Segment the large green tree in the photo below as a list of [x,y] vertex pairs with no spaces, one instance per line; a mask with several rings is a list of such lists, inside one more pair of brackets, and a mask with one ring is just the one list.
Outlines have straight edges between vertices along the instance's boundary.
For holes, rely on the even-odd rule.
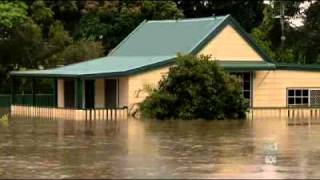
[[103,56],[103,47],[100,42],[78,39],[80,40],[74,40],[70,32],[65,29],[65,21],[58,20],[55,16],[55,12],[52,10],[47,1],[38,0],[25,2],[21,1],[6,1],[0,2],[0,25],[1,29],[0,34],[0,92],[8,92],[9,87],[8,80],[8,72],[21,69],[35,69],[52,67],[56,67],[57,65],[68,64],[86,60]]
[[[251,33],[257,42],[272,59],[277,62],[296,63],[311,63],[306,61],[305,54],[302,50],[305,43],[306,43],[304,37],[303,33],[305,33],[303,30],[305,26],[299,27],[294,26],[289,20],[295,17],[301,15],[300,9],[298,7],[303,2],[279,1],[271,1],[270,4],[266,4],[263,12],[264,16],[262,23],[258,26],[253,29]],[[282,30],[280,19],[280,12],[282,8],[285,14],[284,19],[284,25]],[[281,39],[282,34],[286,38],[282,41]]]
[[302,44],[299,48],[301,49],[305,59],[307,63],[320,63],[320,2],[318,1],[313,1],[308,9],[305,13],[304,25],[302,31],[300,38],[301,37],[302,39],[298,42]]
[[83,10],[83,15],[80,20],[76,30],[75,30],[74,34],[76,38],[87,38],[93,40],[102,40],[105,49],[106,54],[113,48],[124,38],[140,23],[144,20],[157,19],[168,19],[184,17],[182,13],[177,7],[175,3],[168,1],[106,1],[100,2],[92,1],[86,4],[85,8]]
[[17,25],[23,22],[27,19],[27,11],[28,7],[27,6],[24,2],[14,1],[3,1],[1,2],[0,3],[0,40],[3,38],[7,38],[8,32],[9,31]]
[[[11,70],[13,68],[14,64],[11,58],[6,55],[7,51],[13,51],[8,47],[11,45],[7,44],[8,39],[17,38],[11,33],[16,30],[16,27],[23,23],[23,22],[28,20],[27,13],[28,7],[25,3],[16,1],[3,1],[1,2],[0,3],[0,92],[7,92],[9,91],[8,84],[8,76],[7,72]],[[30,31],[26,33],[30,33],[33,34]],[[19,44],[17,44],[17,47],[19,47]]]

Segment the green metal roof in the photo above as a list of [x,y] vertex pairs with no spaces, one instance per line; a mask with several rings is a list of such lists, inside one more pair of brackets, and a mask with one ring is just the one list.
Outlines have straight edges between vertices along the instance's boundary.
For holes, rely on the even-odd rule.
[[141,24],[121,43],[108,55],[119,56],[170,56],[175,55],[178,53],[190,53],[199,43],[222,23],[228,16],[220,16],[219,17],[199,18],[195,19],[171,20],[145,21]]
[[[178,53],[187,54],[196,54],[213,38],[227,25],[231,25],[235,30],[241,34],[244,38],[257,52],[268,63],[270,60],[241,27],[230,15],[226,16],[222,16],[203,18],[175,20],[144,21],[117,46],[109,55],[105,57],[83,62],[53,69],[29,71],[14,71],[9,74],[13,76],[51,77],[74,77],[91,78],[127,75],[140,72],[152,68],[156,68],[173,62]],[[247,63],[240,63],[222,63],[227,69],[237,70],[248,69],[252,70],[256,69],[271,68],[270,63],[252,65]]]

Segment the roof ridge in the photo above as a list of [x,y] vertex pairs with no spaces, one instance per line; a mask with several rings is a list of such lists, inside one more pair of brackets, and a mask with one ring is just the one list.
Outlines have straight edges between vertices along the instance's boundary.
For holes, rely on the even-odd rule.
[[192,53],[197,53],[200,47],[201,49],[202,45],[207,43],[206,41],[209,37],[213,38],[220,32],[221,28],[224,28],[224,26],[230,24],[249,45],[261,56],[263,60],[267,62],[272,63],[272,61],[270,58],[255,41],[251,35],[247,33],[237,21],[229,14],[225,16],[224,17],[216,26],[212,28],[213,29],[193,47],[190,51]]
[[213,20],[218,18],[220,19],[225,18],[231,15],[227,14],[227,15],[213,16],[204,17],[192,18],[175,19],[171,19],[155,20],[147,20],[147,23],[154,23],[169,22],[183,22],[194,21],[209,20]]

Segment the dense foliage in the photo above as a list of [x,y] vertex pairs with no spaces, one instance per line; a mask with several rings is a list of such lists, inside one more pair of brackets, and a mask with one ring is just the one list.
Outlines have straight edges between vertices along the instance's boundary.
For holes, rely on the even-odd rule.
[[169,19],[183,17],[182,13],[176,6],[175,2],[163,1],[70,1],[60,0],[54,1],[42,0],[8,1],[0,1],[0,93],[8,93],[10,89],[8,78],[8,72],[13,70],[26,69],[38,69],[55,67],[59,65],[64,65],[100,57],[106,55],[113,48],[140,23],[145,19]]
[[[292,1],[270,0],[267,5],[264,0],[251,1],[247,0],[227,0],[223,1],[209,0],[202,1],[196,0],[185,1],[181,0],[154,1],[148,0],[133,1],[129,0],[115,0],[109,1],[91,0],[1,0],[0,6],[0,93],[8,92],[8,72],[12,70],[25,69],[35,69],[53,67],[86,60],[106,55],[144,19],[170,19],[187,17],[188,18],[230,14],[247,30],[271,57],[274,61],[298,63],[320,63],[320,38],[319,33],[320,1],[308,1],[311,7],[302,11],[298,6],[306,1]],[[281,31],[280,20],[274,17],[279,14],[281,5],[284,5],[286,18],[284,32],[286,40],[281,44]],[[299,15],[304,19],[304,25],[296,27],[288,20]]]
[[198,118],[205,119],[237,119],[245,117],[245,113],[248,107],[248,102],[242,97],[240,83],[236,78],[226,73],[220,68],[216,62],[210,61],[208,56],[202,56],[198,57],[189,55],[184,56],[179,56],[177,59],[177,64],[170,68],[168,75],[161,80],[158,88],[152,90],[150,95],[140,104],[140,112],[143,117],[161,119],[194,119]]
[[249,32],[250,32],[252,28],[257,27],[261,23],[263,16],[262,12],[265,5],[264,6],[263,0],[254,0],[256,1],[248,0],[228,0],[224,1],[210,0],[206,1],[194,0],[175,0],[179,8],[183,10],[185,17],[189,18],[198,17],[206,17],[214,15],[223,15],[230,14],[237,19],[242,26]]
[[[320,26],[320,1],[309,1],[309,8],[303,9],[298,8],[304,1],[271,1],[274,3],[270,5],[265,5],[264,12],[263,10],[264,17],[261,24],[253,29],[251,33],[260,46],[262,47],[275,62],[310,64],[319,63],[320,51],[320,38],[319,34]],[[285,40],[281,43],[281,27],[279,19],[275,18],[279,13],[278,9],[282,2],[285,8],[285,17],[284,32]],[[303,18],[303,26],[297,26],[290,21],[289,20],[294,17],[299,17]]]

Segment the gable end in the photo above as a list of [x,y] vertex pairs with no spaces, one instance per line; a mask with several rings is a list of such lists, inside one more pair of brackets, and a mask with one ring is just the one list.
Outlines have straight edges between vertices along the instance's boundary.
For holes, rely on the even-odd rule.
[[[190,52],[193,54],[201,54],[201,51],[207,47],[212,40],[213,42],[215,38],[219,36],[222,31],[227,27],[231,27],[242,39],[254,52],[255,53],[264,61],[268,62],[272,62],[271,60],[264,51],[260,48],[249,34],[239,25],[237,21],[235,21],[229,14],[221,24],[220,24],[202,40],[198,43],[196,47]],[[243,59],[241,60],[245,60],[247,59]]]

